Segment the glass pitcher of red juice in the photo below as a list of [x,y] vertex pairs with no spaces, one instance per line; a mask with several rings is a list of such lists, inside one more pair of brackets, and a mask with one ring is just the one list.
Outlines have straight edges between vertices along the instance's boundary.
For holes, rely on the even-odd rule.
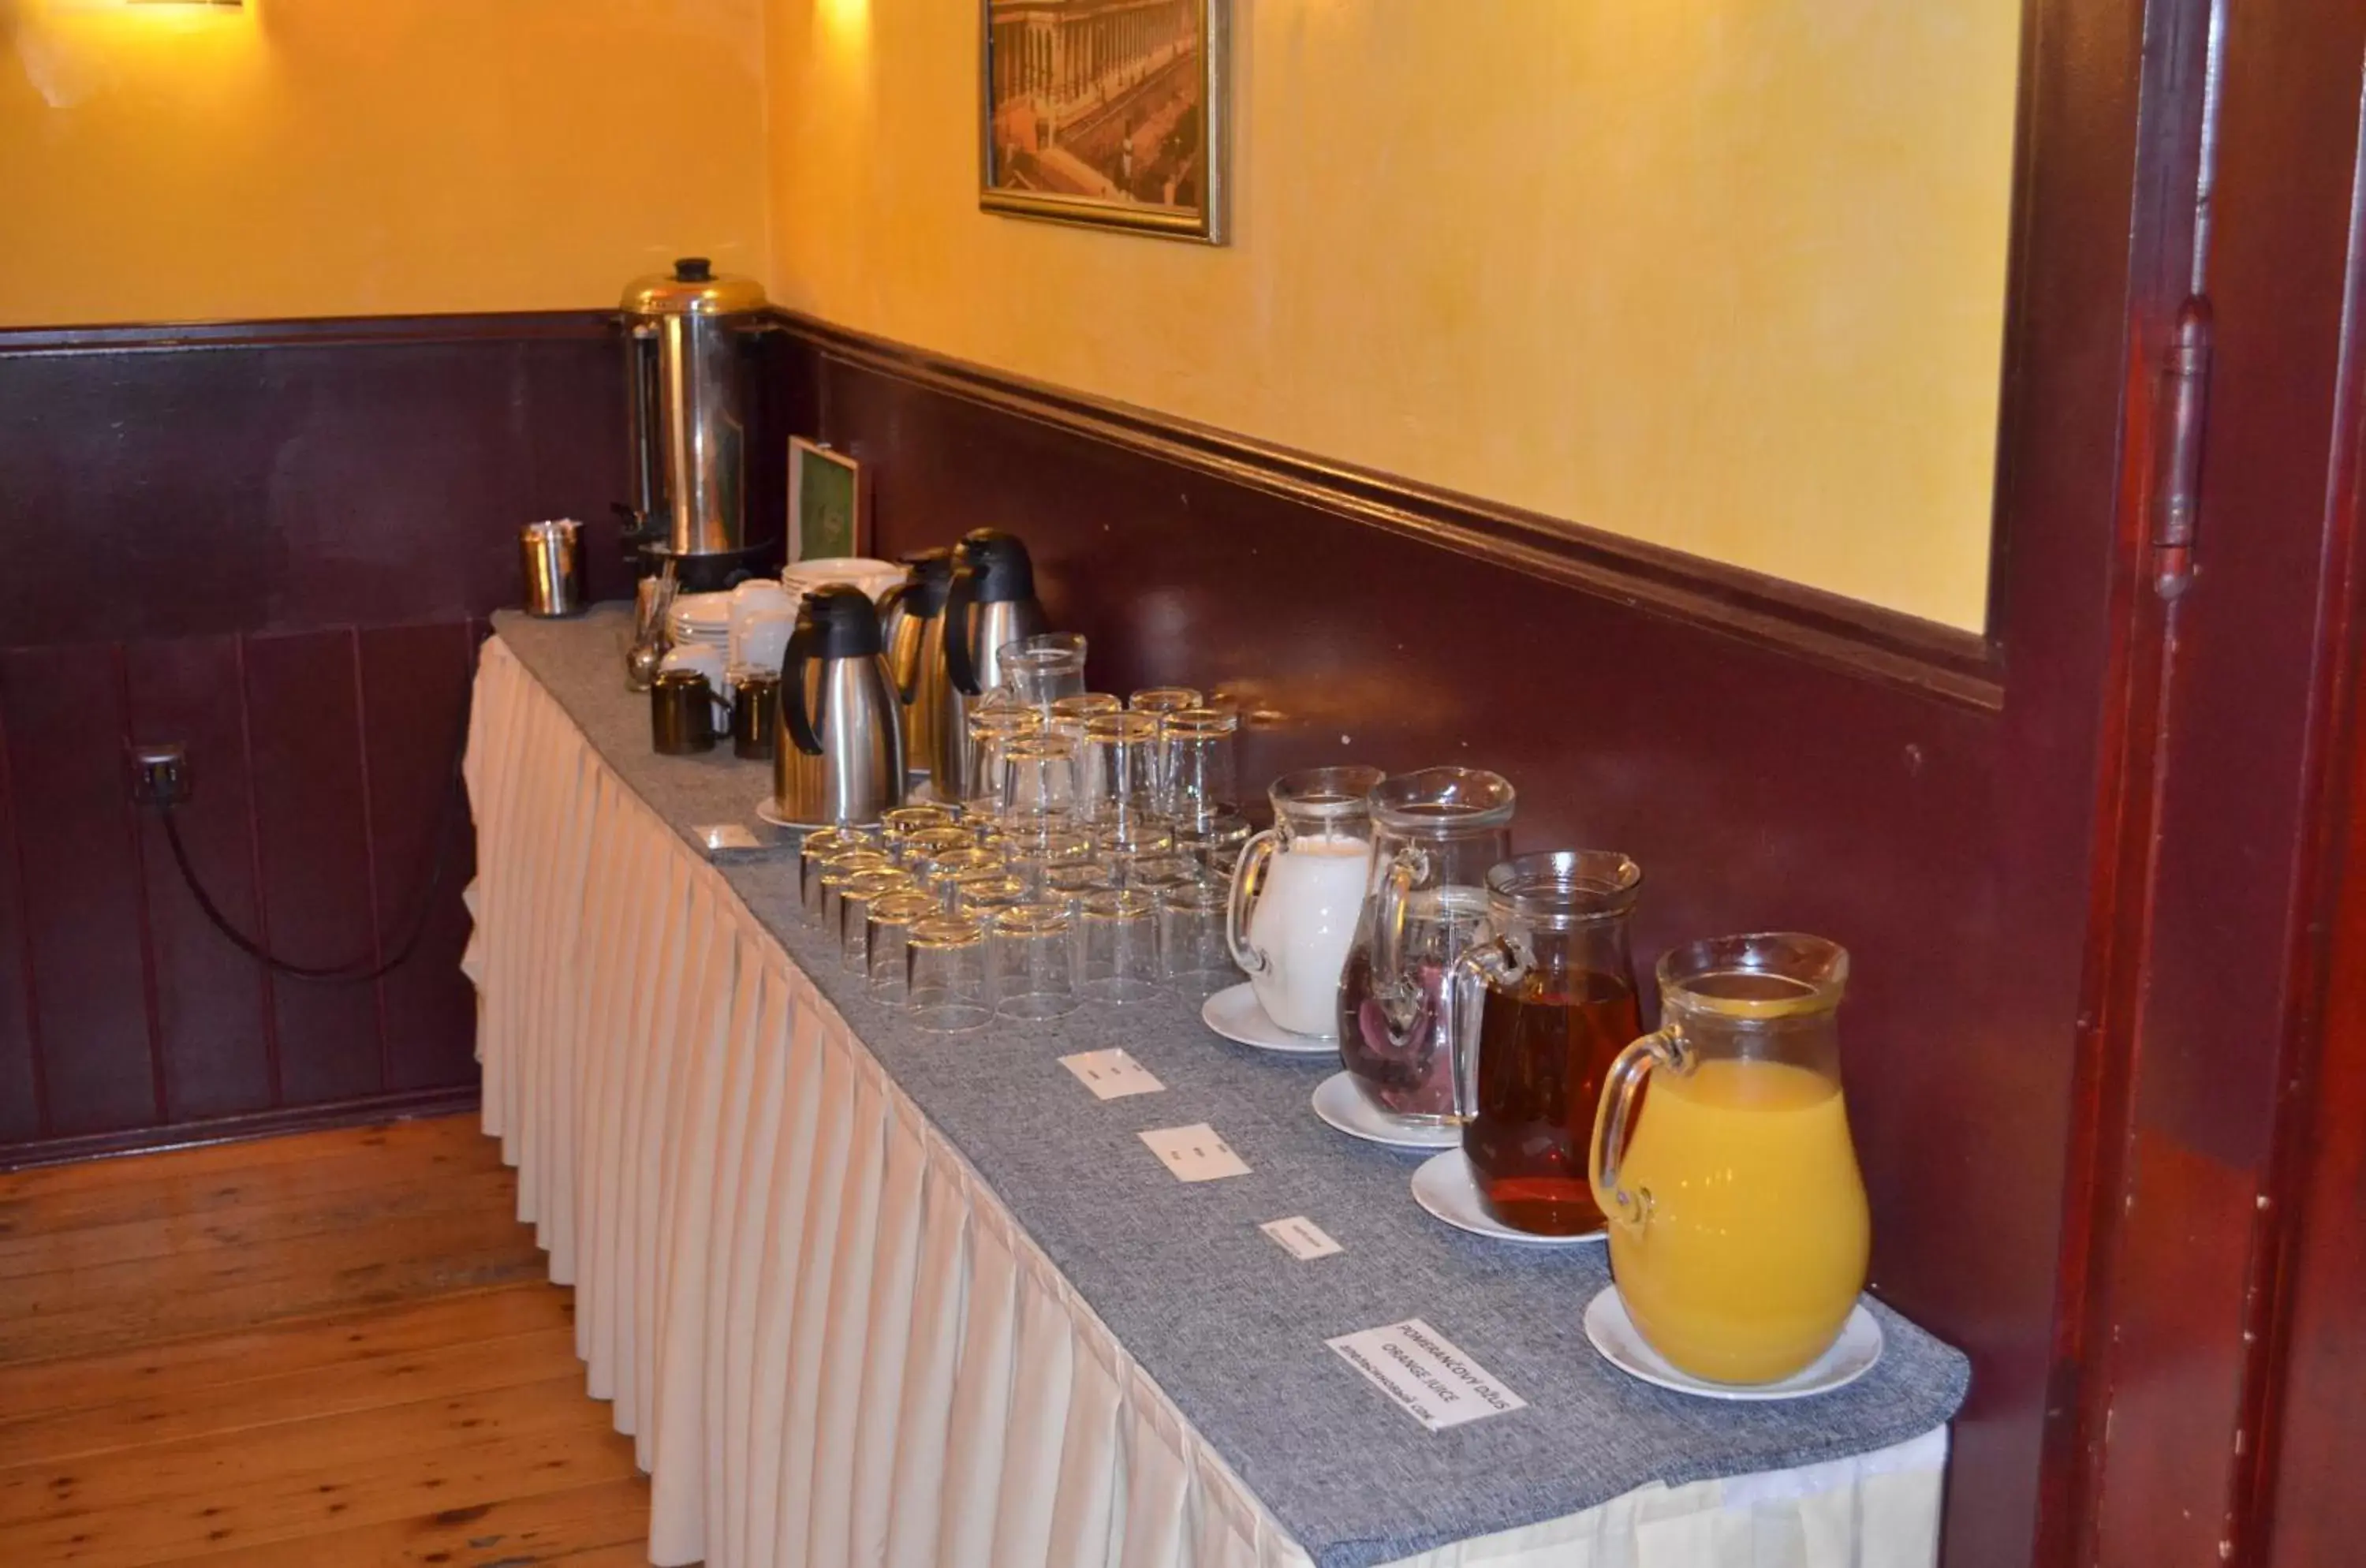
[[1492,772],[1436,766],[1388,779],[1369,794],[1374,845],[1370,879],[1339,988],[1339,1037],[1343,1065],[1367,1100],[1390,1121],[1408,1129],[1455,1125],[1450,1054],[1437,1003],[1447,972],[1470,941],[1484,914],[1483,877],[1507,852],[1515,795],[1510,783]]
[[1525,855],[1499,863],[1487,873],[1485,920],[1454,964],[1440,996],[1446,1032],[1452,1049],[1456,1111],[1463,1120],[1462,1145],[1483,1205],[1502,1224],[1534,1235],[1570,1235],[1596,1232],[1605,1223],[1589,1181],[1588,1148],[1602,1086],[1614,1061],[1640,1028],[1628,931],[1642,882],[1637,863],[1615,852],[1576,851]]

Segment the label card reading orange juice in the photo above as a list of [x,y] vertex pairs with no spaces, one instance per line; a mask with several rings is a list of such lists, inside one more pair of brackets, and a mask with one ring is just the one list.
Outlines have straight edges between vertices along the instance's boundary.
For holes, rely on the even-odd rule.
[[1206,1122],[1188,1126],[1141,1132],[1138,1135],[1178,1179],[1187,1182],[1198,1182],[1249,1174],[1250,1168]]
[[1417,1319],[1329,1339],[1327,1345],[1433,1433],[1489,1416],[1525,1408],[1527,1403],[1449,1343],[1425,1321]]

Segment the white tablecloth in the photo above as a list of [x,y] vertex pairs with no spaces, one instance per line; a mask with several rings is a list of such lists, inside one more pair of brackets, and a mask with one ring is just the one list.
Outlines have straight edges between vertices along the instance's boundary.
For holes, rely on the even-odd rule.
[[[1141,1568],[1271,1568],[1311,1562],[1054,1269],[967,1162],[938,1134],[711,865],[606,767],[572,719],[497,637],[484,646],[466,770],[479,840],[467,969],[479,989],[484,1125],[519,1172],[520,1218],[535,1224],[555,1281],[577,1287],[577,1349],[652,1477],[651,1560],[660,1564],[1025,1568],[1081,1563]],[[1443,1548],[1413,1560],[1427,1568],[1922,1568],[1935,1561],[1945,1438],[1940,1432],[1853,1460],[1774,1473],[1636,1491],[1583,1513]]]

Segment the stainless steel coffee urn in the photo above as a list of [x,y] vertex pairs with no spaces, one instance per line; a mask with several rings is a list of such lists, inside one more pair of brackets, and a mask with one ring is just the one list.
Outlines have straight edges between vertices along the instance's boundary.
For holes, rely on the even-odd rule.
[[716,275],[705,257],[684,257],[670,273],[636,279],[623,294],[622,319],[625,340],[632,500],[617,508],[625,522],[626,547],[638,570],[652,573],[670,558],[684,592],[720,590],[764,570],[776,554],[782,519],[751,519],[746,502],[759,364],[755,345],[771,324],[763,288],[754,280]]

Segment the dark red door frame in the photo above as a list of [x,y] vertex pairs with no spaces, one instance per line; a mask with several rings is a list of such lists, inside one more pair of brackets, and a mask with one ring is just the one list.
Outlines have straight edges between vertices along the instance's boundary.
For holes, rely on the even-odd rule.
[[[2111,1568],[2257,1560],[2267,1522],[2260,1506],[2281,1375],[2273,1343],[2289,1204],[2303,1174],[2290,1087],[2308,1063],[2326,946],[2314,916],[2327,896],[2325,795],[2351,606],[2356,390],[2354,197],[2366,19],[2359,6],[2293,3],[2232,6],[2223,17],[2214,100],[2193,73],[2212,18],[2203,5],[2156,6],[2140,132],[2158,175],[2137,186],[2157,214],[2139,228],[2135,290],[2109,689],[2120,718],[2104,730],[2079,1107],[2066,1198],[2056,1360],[2038,1560]],[[2149,410],[2177,302],[2189,287],[2207,288],[2214,326],[2198,571],[2189,592],[2167,604],[2150,583],[2160,463]],[[2192,193],[2207,191],[2207,222],[2196,228]]]

